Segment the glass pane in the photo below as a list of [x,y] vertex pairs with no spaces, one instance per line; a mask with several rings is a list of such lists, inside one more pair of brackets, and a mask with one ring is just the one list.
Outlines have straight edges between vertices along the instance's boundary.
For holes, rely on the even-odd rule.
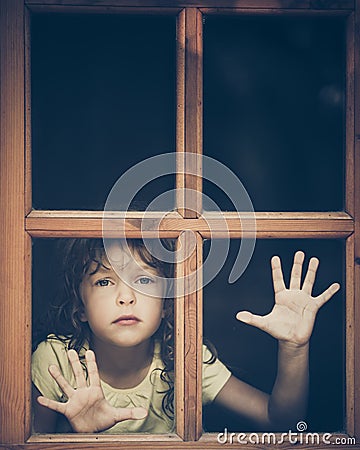
[[[33,15],[31,42],[32,90],[33,204],[35,209],[102,209],[111,188],[121,175],[135,164],[149,157],[162,153],[173,152],[175,148],[175,17],[166,16],[76,15],[61,14],[51,15]],[[162,191],[174,188],[174,176],[167,176],[148,186],[141,194],[141,201],[148,203]]]
[[[95,353],[102,388],[106,401],[112,406],[119,408],[141,408],[142,417],[137,420],[125,420],[113,425],[113,410],[108,418],[105,409],[90,408],[87,413],[79,399],[71,397],[72,401],[87,418],[81,423],[69,419],[71,426],[62,413],[53,418],[49,409],[40,411],[34,394],[33,405],[33,415],[34,431],[42,433],[60,432],[92,432],[101,431],[112,434],[131,433],[171,433],[174,429],[174,306],[171,278],[174,272],[173,262],[162,263],[163,259],[155,257],[151,246],[154,241],[146,242],[150,251],[146,250],[142,241],[129,239],[126,244],[122,241],[114,239],[107,241],[105,248],[101,239],[34,239],[33,244],[33,337],[32,380],[38,391],[48,398],[65,403],[68,392],[63,392],[49,374],[48,369],[51,364],[57,365],[74,390],[72,395],[79,394],[81,387],[75,379],[65,352],[71,347],[78,352],[87,384],[91,384],[85,361],[85,352],[88,347]],[[162,240],[168,251],[173,252],[174,240]],[[88,405],[91,405],[91,399],[87,397]],[[148,413],[144,419],[144,408]]]
[[[253,202],[255,210],[313,211],[342,210],[344,193],[344,102],[345,80],[345,20],[340,18],[220,16],[207,16],[204,28],[204,154],[220,160],[235,172],[246,188]],[[205,182],[203,191],[216,201],[223,210],[232,210],[233,206],[211,183]]]
[[[221,361],[227,365],[235,376],[265,392],[270,393],[276,376],[277,354],[277,341],[268,334],[254,327],[238,321],[235,317],[237,312],[244,310],[260,315],[265,315],[271,311],[274,301],[270,262],[272,256],[277,254],[281,257],[285,283],[288,287],[294,251],[304,250],[306,257],[304,266],[306,269],[310,256],[318,256],[320,263],[312,295],[318,295],[334,282],[341,283],[341,290],[319,310],[310,343],[310,389],[308,413],[305,419],[309,432],[339,431],[344,429],[345,373],[345,317],[344,242],[339,240],[258,240],[253,256],[248,267],[240,279],[234,284],[228,284],[229,274],[239,248],[240,240],[232,240],[228,260],[219,274],[204,290],[204,335],[215,347]],[[214,404],[204,407],[204,426],[207,431],[223,432],[226,427],[230,431],[259,431],[253,423]],[[205,250],[210,244],[206,241]],[[292,430],[297,431],[294,426]]]

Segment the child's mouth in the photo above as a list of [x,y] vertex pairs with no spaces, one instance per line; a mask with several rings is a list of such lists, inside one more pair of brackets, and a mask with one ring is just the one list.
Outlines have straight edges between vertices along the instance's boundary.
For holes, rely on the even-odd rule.
[[123,315],[116,319],[113,323],[117,324],[118,325],[126,325],[124,326],[134,325],[140,322],[141,320],[135,316],[131,315]]

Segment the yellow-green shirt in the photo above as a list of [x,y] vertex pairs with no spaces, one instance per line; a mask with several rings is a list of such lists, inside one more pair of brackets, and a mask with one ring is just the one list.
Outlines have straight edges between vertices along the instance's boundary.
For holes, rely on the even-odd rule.
[[[163,391],[168,389],[167,384],[161,380],[160,375],[161,371],[156,369],[162,369],[164,366],[160,356],[160,343],[156,341],[153,359],[147,375],[137,386],[127,389],[118,389],[113,387],[101,380],[101,383],[105,397],[113,407],[142,407],[148,410],[148,416],[142,420],[127,420],[119,423],[104,432],[117,434],[126,433],[170,433],[174,431],[174,421],[165,414],[162,408]],[[67,345],[53,335],[49,335],[46,341],[40,343],[32,357],[32,380],[37,389],[46,397],[58,401],[65,401],[65,396],[55,381],[48,372],[48,367],[53,364],[57,365],[65,378],[72,386],[76,387],[75,379],[67,355]],[[213,364],[203,363],[203,377],[202,382],[203,386],[202,399],[204,404],[212,402],[230,377],[231,373],[217,358]],[[59,422],[57,432],[71,432],[65,419]],[[209,349],[204,344],[203,349],[203,361],[209,360],[211,356]]]

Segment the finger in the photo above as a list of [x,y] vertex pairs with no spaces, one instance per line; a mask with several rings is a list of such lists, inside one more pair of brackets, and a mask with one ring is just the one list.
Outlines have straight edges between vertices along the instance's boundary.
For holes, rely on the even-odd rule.
[[48,369],[48,370],[50,374],[54,379],[57,383],[61,389],[68,398],[73,394],[74,390],[73,388],[62,375],[59,369],[56,365],[50,365]]
[[334,283],[320,295],[314,299],[318,307],[319,308],[325,304],[340,288],[340,284],[338,283]]
[[273,283],[274,289],[275,294],[286,289],[284,282],[282,270],[281,265],[281,261],[279,257],[278,256],[274,256],[271,260],[272,272]]
[[43,406],[60,413],[63,414],[65,413],[66,407],[64,403],[58,402],[47,398],[42,396],[38,396],[37,399],[38,403]]
[[261,316],[255,315],[247,311],[241,311],[237,313],[236,317],[238,320],[243,322],[260,329],[261,330],[266,331],[267,325],[267,321],[264,316]]
[[86,380],[84,375],[84,371],[82,366],[79,360],[79,357],[76,351],[72,349],[71,348],[68,352],[68,358],[72,367],[72,368],[75,378],[77,388],[82,388],[87,386]]
[[143,419],[147,416],[148,412],[145,408],[137,407],[133,408],[116,408],[116,412],[115,417],[116,422],[120,422],[126,420],[139,420]]
[[89,384],[92,386],[101,386],[100,379],[97,366],[94,352],[90,350],[87,350],[85,356],[86,358],[87,368],[89,379]]
[[292,289],[299,290],[300,288],[301,283],[302,267],[305,255],[302,251],[297,251],[294,256],[294,262],[292,268],[290,280],[290,289]]
[[319,264],[319,260],[316,258],[311,258],[309,264],[308,268],[302,288],[303,291],[310,295],[312,294],[312,291],[315,280],[316,275]]

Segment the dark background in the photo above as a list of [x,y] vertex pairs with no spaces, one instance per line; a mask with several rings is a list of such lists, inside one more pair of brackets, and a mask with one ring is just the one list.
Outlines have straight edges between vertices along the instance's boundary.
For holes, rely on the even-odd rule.
[[[344,19],[333,18],[241,16],[220,18],[209,15],[204,23],[204,154],[219,160],[235,172],[248,191],[256,211],[315,211],[338,210],[343,209],[344,137],[345,28]],[[209,183],[205,183],[204,192],[220,204],[222,209],[233,210],[232,206],[224,196]]]
[[[34,15],[32,22],[32,116],[33,208],[38,209],[49,209],[102,210],[112,186],[124,172],[143,159],[159,154],[175,151],[175,46],[175,17],[84,15],[57,14],[53,15]],[[175,187],[175,177],[168,176],[153,182],[139,196],[143,202],[149,201],[164,191]]]

